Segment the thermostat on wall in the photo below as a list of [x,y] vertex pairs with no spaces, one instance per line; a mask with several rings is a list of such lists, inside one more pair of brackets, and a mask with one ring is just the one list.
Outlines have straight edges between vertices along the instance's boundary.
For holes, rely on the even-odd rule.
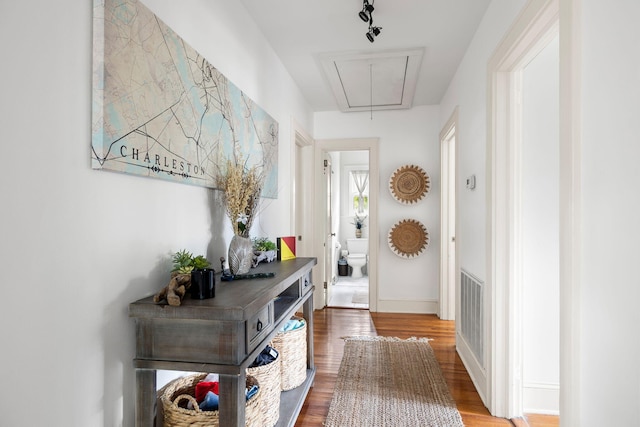
[[474,174],[466,179],[466,188],[471,189],[471,190],[475,189],[476,183],[476,179]]

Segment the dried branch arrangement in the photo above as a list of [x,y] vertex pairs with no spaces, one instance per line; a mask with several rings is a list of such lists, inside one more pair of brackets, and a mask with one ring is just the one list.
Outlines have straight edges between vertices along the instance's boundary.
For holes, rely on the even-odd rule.
[[227,160],[224,168],[221,173],[217,178],[217,187],[222,191],[223,199],[227,215],[231,222],[233,228],[234,234],[244,237],[249,237],[249,231],[258,211],[260,199],[260,194],[264,179],[260,169],[257,166],[247,167],[241,157],[237,160]]

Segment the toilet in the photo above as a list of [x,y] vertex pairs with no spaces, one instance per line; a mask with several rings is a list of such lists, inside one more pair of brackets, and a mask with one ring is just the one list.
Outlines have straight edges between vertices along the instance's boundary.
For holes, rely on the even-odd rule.
[[368,239],[364,238],[357,238],[355,239],[347,239],[347,248],[348,252],[347,259],[347,264],[352,267],[352,271],[351,278],[363,278],[362,269],[367,263],[368,249]]

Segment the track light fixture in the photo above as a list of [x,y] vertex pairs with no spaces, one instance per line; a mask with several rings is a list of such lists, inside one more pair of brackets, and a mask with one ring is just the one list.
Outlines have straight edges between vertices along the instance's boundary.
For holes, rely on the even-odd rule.
[[[358,15],[364,22],[368,22],[369,26],[366,35],[367,39],[372,43],[374,42],[375,38],[380,34],[382,27],[373,26],[373,14],[374,8],[373,4],[375,0],[363,0],[363,7]],[[371,3],[368,2],[371,1]]]
[[381,31],[381,27],[371,27],[370,25],[369,30],[366,34],[367,39],[372,43],[374,42],[374,38],[378,36],[379,35]]
[[374,37],[371,31],[370,31],[366,33],[366,36],[368,40],[372,43],[374,42]]
[[368,0],[363,0],[363,8],[359,13],[359,17],[365,22],[369,22],[372,18],[372,12],[374,11],[373,0],[371,4],[368,3]]

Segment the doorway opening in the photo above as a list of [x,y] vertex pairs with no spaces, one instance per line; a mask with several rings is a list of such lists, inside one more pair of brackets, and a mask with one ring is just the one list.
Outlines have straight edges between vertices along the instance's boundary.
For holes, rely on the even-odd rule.
[[559,40],[558,35],[522,69],[522,138],[519,198],[520,210],[520,273],[518,279],[522,297],[522,363],[521,367],[522,389],[522,411],[527,414],[559,415],[559,391],[560,385],[559,370],[560,346],[559,329],[559,234],[560,213],[559,177]]
[[[534,225],[530,215],[534,212],[523,212],[532,203],[544,203],[553,198],[557,203],[550,211],[558,231],[552,231],[557,248],[555,260],[558,266],[555,296],[558,308],[556,336],[560,336],[556,360],[560,371],[553,384],[530,384],[543,391],[553,389],[564,424],[575,425],[579,358],[575,340],[563,340],[576,326],[573,302],[567,297],[577,292],[575,253],[575,244],[579,231],[579,215],[574,206],[579,197],[579,188],[574,185],[579,172],[575,162],[579,141],[573,133],[577,118],[573,109],[576,95],[577,55],[573,48],[575,43],[574,12],[570,1],[562,12],[558,0],[529,1],[489,61],[488,85],[487,194],[487,278],[489,293],[484,299],[492,314],[485,326],[490,343],[487,347],[488,363],[485,367],[487,373],[486,402],[492,415],[510,418],[522,416],[529,399],[525,385],[529,373],[523,370],[533,367],[524,357],[530,346],[527,342],[533,335],[527,332],[528,310],[538,317],[547,316],[548,300],[532,305],[531,288],[524,279],[533,269],[527,265],[540,250],[532,250],[531,242],[538,244],[541,235],[532,232]],[[554,73],[557,85],[552,96],[558,104],[554,118],[557,122],[553,149],[559,170],[553,184],[556,195],[545,193],[547,200],[535,194],[540,191],[536,177],[550,172],[537,166],[532,175],[523,162],[535,161],[525,153],[539,147],[525,145],[527,126],[549,127],[548,121],[542,124],[530,120],[524,111],[525,67],[560,35],[560,41]],[[536,274],[547,266],[538,261],[535,266]],[[551,91],[551,87],[545,84],[542,90]],[[542,331],[546,337],[549,331]]]
[[[316,286],[315,301],[322,301],[322,305],[317,304],[316,309],[327,306],[369,309],[377,312],[378,250],[378,239],[369,236],[378,236],[377,197],[368,197],[379,194],[378,147],[379,140],[375,138],[358,138],[354,139],[316,140],[315,155],[315,174],[316,178],[315,197],[316,228],[314,241],[317,253],[322,254],[318,259],[323,286]],[[356,224],[359,218],[364,225],[360,238],[356,236]],[[356,244],[349,249],[349,240]],[[325,164],[332,165],[328,172]]]
[[458,110],[457,106],[452,115],[444,127],[440,135],[441,148],[441,256],[440,298],[439,309],[439,317],[443,320],[455,320],[457,287],[457,262],[455,237],[456,233],[456,129],[458,117]]
[[[536,43],[511,61],[509,68],[497,76],[495,103],[505,106],[496,117],[496,129],[500,130],[495,140],[493,169],[492,240],[493,247],[491,263],[493,282],[493,304],[498,307],[492,326],[494,336],[492,356],[494,360],[503,359],[504,363],[494,363],[492,385],[495,395],[504,397],[493,402],[492,414],[509,418],[522,417],[526,412],[558,415],[560,383],[559,374],[559,226],[560,222],[559,195],[559,109],[557,25],[553,25],[536,38]],[[550,53],[541,54],[550,47]]]
[[331,307],[365,309],[369,309],[369,276],[368,272],[369,234],[369,155],[369,150],[356,150],[352,151],[332,151],[327,153],[332,166],[330,189],[331,195],[328,201],[330,208],[329,216],[332,218],[333,252],[330,262],[333,273],[329,284],[330,288],[327,306]]

